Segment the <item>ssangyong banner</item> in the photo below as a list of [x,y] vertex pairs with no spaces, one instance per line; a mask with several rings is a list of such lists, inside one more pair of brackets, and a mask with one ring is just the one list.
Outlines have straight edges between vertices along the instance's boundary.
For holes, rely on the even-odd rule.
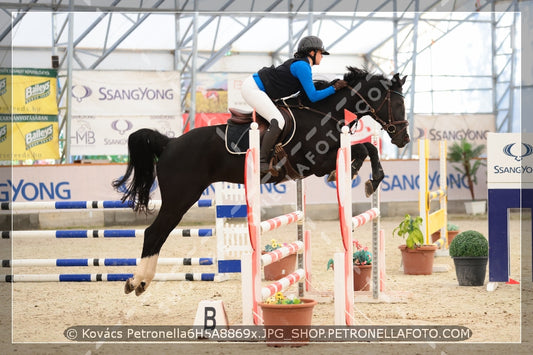
[[113,71],[75,71],[73,75],[72,102],[72,117],[70,129],[71,139],[71,155],[124,155],[128,153],[127,146],[128,135],[141,128],[149,128],[157,130],[171,137],[179,136],[182,131],[182,124],[180,100],[180,78],[177,72],[114,71]]
[[175,137],[181,134],[182,128],[182,121],[181,116],[134,116],[130,117],[114,116],[90,116],[73,116],[71,122],[71,155],[124,155],[128,154],[127,142],[130,134],[141,128],[152,128],[170,137]]
[[[13,173],[1,174],[3,169],[11,169],[7,167],[0,167],[0,177],[4,176],[6,180],[0,180],[0,202],[7,202],[10,194],[13,201],[88,200],[118,200],[122,195],[112,189],[112,181],[122,176],[127,168],[124,164],[77,164],[73,165],[43,166],[18,166],[13,168]],[[383,202],[402,201],[417,201],[419,188],[418,160],[385,160],[383,164],[385,175],[382,185],[381,198]],[[337,204],[336,191],[334,182],[328,183],[325,177],[313,177],[305,178],[306,200],[307,204]],[[296,185],[293,181],[277,184],[265,184],[261,186],[262,203],[267,206],[295,204]],[[448,188],[450,200],[470,200],[470,194],[466,179],[448,164]],[[363,203],[372,201],[364,196],[364,183],[370,176],[370,163],[366,160],[358,175],[352,184],[352,198],[354,202]],[[486,170],[484,166],[477,171],[478,183],[475,187],[475,194],[481,199],[487,198],[487,189]],[[437,190],[439,182],[438,161],[431,159],[429,169],[429,190]],[[202,199],[214,199],[214,189],[211,185],[203,194]],[[161,199],[157,182],[153,187],[152,199]]]
[[[448,147],[455,142],[459,142],[464,139],[475,145],[487,145],[487,133],[496,131],[494,114],[440,114],[438,115],[415,115],[414,122],[413,135],[410,139],[414,142],[425,136],[430,140],[430,157],[437,158],[438,152],[438,141],[445,140],[448,142]],[[418,151],[418,144],[414,150]]]
[[73,71],[72,102],[72,115],[112,116],[137,116],[176,115],[181,114],[180,99],[180,77],[178,72],[124,71]]

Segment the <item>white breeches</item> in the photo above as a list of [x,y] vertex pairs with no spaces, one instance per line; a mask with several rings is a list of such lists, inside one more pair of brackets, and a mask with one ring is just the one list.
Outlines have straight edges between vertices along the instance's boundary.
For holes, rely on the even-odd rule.
[[245,79],[242,85],[241,92],[242,96],[246,103],[255,109],[256,113],[260,115],[270,122],[273,119],[277,119],[279,128],[284,129],[285,121],[281,113],[267,94],[258,87],[252,75]]

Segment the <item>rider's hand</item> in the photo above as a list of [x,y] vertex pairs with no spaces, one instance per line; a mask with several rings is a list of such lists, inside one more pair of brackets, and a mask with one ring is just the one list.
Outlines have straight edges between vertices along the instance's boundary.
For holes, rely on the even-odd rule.
[[335,91],[337,91],[341,89],[346,87],[349,84],[346,81],[342,80],[336,80],[333,84]]

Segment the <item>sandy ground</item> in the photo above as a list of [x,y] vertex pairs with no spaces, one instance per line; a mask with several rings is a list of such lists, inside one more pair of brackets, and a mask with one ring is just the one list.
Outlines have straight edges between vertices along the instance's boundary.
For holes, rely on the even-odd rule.
[[[30,348],[41,349],[45,352],[62,353],[67,343],[69,353],[102,353],[126,350],[143,352],[156,346],[163,347],[157,351],[169,352],[194,350],[199,353],[230,353],[249,349],[258,352],[274,351],[263,344],[220,344],[215,347],[209,344],[132,344],[88,343],[72,346],[63,334],[66,329],[78,325],[192,325],[200,300],[223,300],[230,325],[242,324],[240,276],[236,275],[226,282],[153,282],[147,292],[139,297],[123,294],[123,282],[64,283],[25,283],[3,284],[1,290],[5,296],[12,285],[12,340],[23,349],[31,343]],[[357,325],[458,325],[470,328],[472,336],[464,343],[508,343],[517,343],[521,341],[521,285],[500,284],[496,291],[488,293],[485,287],[460,287],[457,282],[452,258],[445,256],[435,257],[435,264],[449,265],[450,271],[424,276],[404,275],[400,269],[401,257],[398,247],[402,240],[391,233],[400,218],[381,218],[381,224],[386,236],[386,284],[385,299],[379,302],[372,301],[366,294],[356,294],[355,315]],[[13,259],[34,258],[139,257],[142,243],[141,239],[102,239],[53,240],[35,239],[16,240],[13,244]],[[314,290],[305,296],[319,301],[313,312],[313,325],[334,325],[333,286],[333,271],[326,271],[327,260],[342,249],[338,222],[309,221],[306,226],[312,232],[312,286]],[[214,238],[170,238],[163,248],[161,257],[189,257],[213,255],[216,248]],[[134,267],[57,268],[29,267],[14,269],[15,273],[107,273],[133,272]],[[521,280],[520,223],[515,217],[511,224],[511,278]],[[312,344],[306,347],[291,349],[293,353],[308,351],[313,347],[329,352],[343,351],[343,346],[378,346],[371,348],[382,353],[400,353],[398,344]],[[487,235],[487,219],[453,215],[449,221],[459,225],[461,230],[475,229]],[[427,353],[445,353],[456,348],[456,344],[444,343],[409,344],[406,352]],[[296,235],[294,226],[288,226],[264,236],[263,245],[272,238],[285,242],[293,241]],[[160,266],[157,272],[214,272],[208,267]],[[371,246],[370,226],[364,226],[354,235],[362,244]],[[491,349],[506,349],[495,344]],[[532,293],[522,294],[530,300]],[[10,343],[9,339],[2,339],[4,345]],[[296,292],[294,287],[288,293]]]

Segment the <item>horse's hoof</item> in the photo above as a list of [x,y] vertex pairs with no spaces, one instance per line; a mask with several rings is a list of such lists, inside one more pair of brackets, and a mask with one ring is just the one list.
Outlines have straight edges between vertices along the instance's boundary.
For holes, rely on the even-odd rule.
[[374,192],[375,191],[373,187],[372,182],[373,181],[369,180],[365,182],[365,193],[366,197],[370,197]]
[[141,282],[135,289],[135,295],[138,296],[145,292],[146,288],[146,284],[145,282]]
[[335,182],[336,180],[336,170],[334,170],[328,175],[327,182]]
[[127,279],[125,284],[124,289],[125,294],[129,294],[130,293],[135,289],[132,283],[133,279],[132,278],[128,278],[130,279]]

